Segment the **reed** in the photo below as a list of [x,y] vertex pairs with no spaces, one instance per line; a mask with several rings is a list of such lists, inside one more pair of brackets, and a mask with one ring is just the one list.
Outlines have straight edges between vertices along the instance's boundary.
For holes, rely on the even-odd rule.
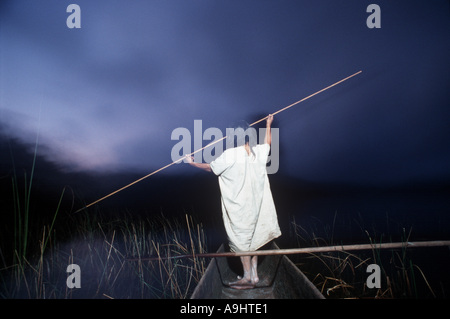
[[[409,298],[420,298],[425,295],[436,298],[436,293],[419,265],[415,263],[405,247],[399,250],[395,249],[386,250],[375,248],[371,250],[354,252],[343,251],[320,253],[311,253],[307,256],[300,256],[296,257],[296,263],[327,298],[374,298],[378,299]],[[336,245],[333,241],[333,231],[329,232],[330,238],[317,237],[314,230],[307,231],[293,220],[292,225],[294,235],[297,239],[297,245],[319,246]],[[368,288],[366,282],[368,274],[366,270],[369,264],[376,264],[380,266],[382,282],[381,288]],[[378,240],[366,230],[364,230],[369,243],[374,246],[383,242],[382,235]],[[402,242],[410,242],[411,230],[407,233],[403,228]],[[418,289],[419,285],[426,288],[419,293]]]
[[[36,254],[33,250],[38,249],[43,255],[51,235],[53,224],[48,230],[48,232],[42,232],[42,237],[36,238],[31,238],[31,236],[36,234],[34,227],[29,227],[38,221],[32,214],[31,202],[34,173],[36,164],[38,139],[36,141],[29,180],[25,170],[23,174],[23,181],[19,180],[15,165],[14,156],[10,148],[10,152],[12,165],[11,188],[11,196],[12,200],[11,211],[8,209],[3,209],[2,213],[7,216],[12,215],[12,226],[7,221],[3,226],[2,233],[8,238],[1,238],[1,243],[11,243],[11,247],[0,246],[0,253],[3,264],[3,269],[7,269],[16,282],[14,290],[23,287],[30,295],[32,292],[29,282],[25,278],[26,269],[29,268],[34,272],[39,274],[42,269],[42,260],[40,260],[40,264],[34,267],[30,264],[29,259]],[[55,221],[59,208],[59,204],[54,216],[53,221]],[[4,276],[2,271],[0,279],[3,280]],[[39,275],[36,280],[39,284]],[[12,231],[8,230],[12,227]],[[11,234],[10,238],[7,237]],[[62,194],[60,204],[62,199]]]
[[[32,202],[36,196],[32,196],[37,150],[36,146],[30,176],[23,172],[23,181],[18,177],[12,152],[11,157],[13,165],[10,190],[11,200],[1,209],[3,216],[11,216],[11,221],[7,220],[0,225],[0,298],[36,298],[40,299],[57,298],[185,298],[190,295],[205,270],[205,260],[194,257],[183,261],[135,262],[126,261],[126,257],[136,257],[156,254],[162,256],[190,253],[197,254],[206,252],[207,243],[202,225],[195,222],[195,218],[187,214],[181,217],[166,218],[162,215],[146,215],[136,216],[128,212],[118,215],[100,212],[96,209],[73,215],[69,209],[63,209],[63,202],[67,196],[65,187],[55,205],[55,210],[50,215],[48,209]],[[68,277],[67,268],[69,264],[78,264],[81,270],[81,288],[69,288],[66,282]]]
[[[128,262],[125,257],[136,257],[150,255],[167,256],[187,253],[204,253],[207,242],[201,224],[196,223],[193,217],[187,215],[182,218],[174,218],[168,219],[163,216],[136,217],[130,215],[113,218],[98,214],[94,217],[88,212],[85,214],[65,215],[66,223],[52,221],[51,226],[42,226],[40,237],[29,240],[39,240],[39,248],[34,258],[16,258],[14,263],[3,266],[0,272],[0,298],[188,298],[205,270],[205,260],[194,257],[186,260],[161,260],[155,263],[146,261]],[[66,284],[68,274],[65,269],[71,264],[78,264],[81,270],[81,288],[68,288]],[[65,235],[50,237],[49,233],[54,228]]]

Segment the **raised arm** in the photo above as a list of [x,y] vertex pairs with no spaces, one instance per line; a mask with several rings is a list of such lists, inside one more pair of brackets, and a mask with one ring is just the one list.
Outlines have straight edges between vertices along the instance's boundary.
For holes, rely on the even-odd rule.
[[271,114],[269,114],[266,121],[266,132],[265,136],[264,143],[267,144],[271,145],[272,136],[271,135],[271,125],[273,121],[273,115]]
[[186,156],[186,162],[193,166],[206,171],[208,172],[212,172],[210,165],[211,164],[205,163],[195,163],[193,157],[191,156]]

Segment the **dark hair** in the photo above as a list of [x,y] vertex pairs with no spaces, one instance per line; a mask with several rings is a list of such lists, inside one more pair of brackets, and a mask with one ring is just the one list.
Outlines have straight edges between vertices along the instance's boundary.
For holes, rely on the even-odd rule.
[[253,147],[257,145],[257,136],[256,131],[254,128],[250,127],[248,123],[244,120],[239,120],[233,124],[233,131],[232,142],[234,146],[239,147],[237,146],[242,146],[248,143],[253,154],[254,154],[253,149]]
[[[237,140],[242,140],[243,137],[245,140],[244,144],[249,143],[250,138],[248,134],[246,134],[249,127],[250,127],[248,123],[244,120],[238,120],[233,126],[235,132],[237,132],[239,133],[234,135]],[[237,146],[243,142],[241,141],[239,142],[236,143]]]

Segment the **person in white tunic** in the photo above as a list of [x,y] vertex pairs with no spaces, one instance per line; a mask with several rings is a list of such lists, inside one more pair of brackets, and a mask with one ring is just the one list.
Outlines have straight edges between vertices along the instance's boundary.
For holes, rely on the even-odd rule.
[[[249,139],[244,140],[238,136],[238,146],[226,150],[217,158],[209,164],[205,163],[194,163],[191,156],[187,161],[194,166],[212,172],[218,176],[221,196],[223,219],[229,242],[230,250],[235,251],[254,251],[281,235],[266,168],[271,142],[271,125],[273,121],[273,116],[269,115],[266,122],[266,132],[263,144],[253,146]],[[244,272],[243,277],[238,277],[237,281],[231,283],[230,286],[237,289],[249,289],[254,287],[259,280],[257,269],[257,256],[243,256],[241,260]],[[240,144],[239,140],[245,142]]]

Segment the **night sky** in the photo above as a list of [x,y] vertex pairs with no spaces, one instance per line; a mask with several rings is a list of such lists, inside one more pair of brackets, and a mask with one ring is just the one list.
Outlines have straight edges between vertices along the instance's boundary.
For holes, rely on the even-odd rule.
[[[390,186],[411,183],[440,183],[450,181],[450,1],[376,1],[381,10],[381,28],[368,28],[366,21],[370,14],[365,10],[373,1],[350,0],[340,1],[205,1],[116,1],[62,1],[51,0],[29,1],[1,1],[0,8],[0,133],[29,144],[32,152],[38,138],[38,153],[67,172],[140,172],[144,175],[171,162],[171,149],[178,142],[170,139],[173,129],[184,127],[193,132],[194,120],[202,120],[203,128],[216,127],[224,131],[231,123],[242,119],[252,122],[323,88],[360,70],[361,74],[276,116],[273,127],[279,128],[280,167],[277,174],[309,182],[377,186]],[[81,7],[81,28],[68,28],[66,21],[70,13],[65,11],[72,2]],[[179,174],[187,171],[181,166],[167,168],[164,174]]]

